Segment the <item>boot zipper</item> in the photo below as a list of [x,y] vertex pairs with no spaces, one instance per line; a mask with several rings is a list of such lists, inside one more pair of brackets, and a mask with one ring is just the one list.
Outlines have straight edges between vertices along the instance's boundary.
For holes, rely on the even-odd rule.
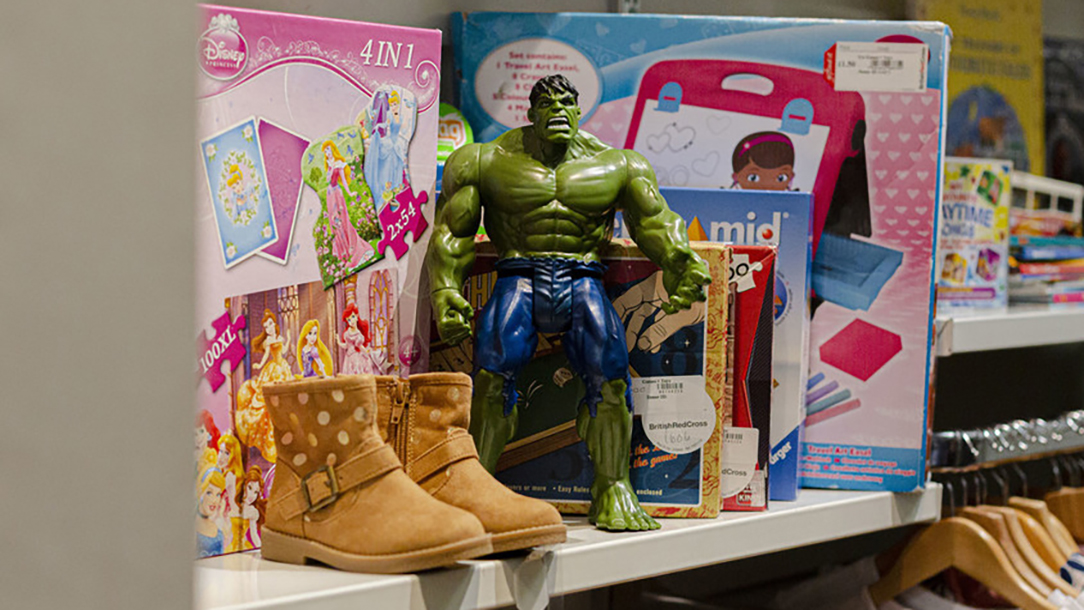
[[388,443],[391,444],[396,453],[406,465],[406,458],[405,451],[407,446],[408,428],[408,421],[402,421],[409,404],[410,397],[409,386],[402,382],[398,382],[394,393],[392,409],[389,425]]

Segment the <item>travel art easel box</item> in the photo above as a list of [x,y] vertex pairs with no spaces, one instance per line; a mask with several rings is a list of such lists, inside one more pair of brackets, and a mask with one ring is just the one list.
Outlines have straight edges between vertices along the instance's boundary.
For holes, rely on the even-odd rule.
[[405,375],[426,368],[429,325],[416,322],[428,318],[427,299],[418,299],[419,280],[433,214],[441,32],[207,5],[200,5],[197,50],[197,133],[192,152],[197,156],[196,241],[197,314],[196,361],[198,375],[194,457],[199,557],[258,547],[265,500],[274,475],[276,450],[261,387],[268,383],[307,376],[368,372]]

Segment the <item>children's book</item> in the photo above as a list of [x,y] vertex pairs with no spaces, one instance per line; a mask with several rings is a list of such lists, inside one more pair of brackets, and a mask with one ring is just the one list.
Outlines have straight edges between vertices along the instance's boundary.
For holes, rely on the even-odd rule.
[[946,311],[1006,308],[1008,303],[1009,248],[1008,243],[1012,166],[1011,162],[987,159],[947,158],[945,162],[945,182],[941,212],[941,235],[938,252],[939,273],[937,299],[939,310]]
[[953,32],[952,51],[949,62],[946,154],[954,156],[992,158],[1010,160],[1017,170],[1042,173],[1045,163],[1043,98],[1036,93],[1044,90],[1042,26],[1042,0],[912,0],[911,14],[918,19],[943,21]]

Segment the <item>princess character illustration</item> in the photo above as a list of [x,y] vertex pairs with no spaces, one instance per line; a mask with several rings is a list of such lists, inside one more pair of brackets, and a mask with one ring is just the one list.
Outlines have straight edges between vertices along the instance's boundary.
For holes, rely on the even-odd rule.
[[378,202],[394,201],[394,197],[408,185],[407,162],[409,142],[413,135],[413,120],[416,104],[396,89],[377,90],[372,102],[370,110],[362,114],[358,120],[366,149],[364,168],[365,178]]
[[198,487],[196,532],[197,538],[197,555],[202,558],[221,554],[233,544],[233,533],[225,518],[225,479],[221,471],[216,468],[208,468],[200,474]]
[[284,338],[281,333],[278,318],[270,309],[265,309],[262,319],[263,332],[252,341],[252,354],[263,353],[261,361],[253,366],[253,371],[260,370],[258,376],[243,383],[236,396],[235,426],[239,439],[248,446],[257,448],[266,461],[273,463],[277,456],[274,440],[272,423],[266,405],[262,390],[264,384],[288,381],[295,378],[284,355],[284,349],[289,341],[288,335]]
[[355,267],[374,256],[373,246],[361,238],[351,220],[345,194],[348,186],[353,178],[351,169],[334,142],[327,140],[322,147],[328,180],[326,195],[327,216],[332,234],[332,251],[335,257],[344,262],[349,269]]
[[343,361],[343,374],[381,374],[383,370],[379,352],[370,348],[371,344],[371,337],[368,322],[360,319],[358,307],[354,304],[350,304],[343,311],[342,318],[346,327],[338,338],[339,346],[346,351]]
[[[199,412],[196,419],[195,438],[195,459],[198,465],[205,451],[210,447],[217,447],[220,433],[216,425],[210,412],[204,409]],[[201,472],[202,468],[196,471]]]
[[260,532],[265,518],[267,500],[262,496],[263,482],[263,474],[260,466],[252,465],[246,473],[234,499],[240,508],[236,515],[231,519],[233,528],[234,539],[237,544],[237,550],[250,550],[261,546]]
[[733,182],[732,188],[738,188],[744,190],[763,190],[788,191],[795,176],[794,170],[795,154],[793,143],[788,136],[777,132],[766,131],[752,134],[742,139],[735,148],[732,156]]
[[[224,478],[223,499],[223,514],[231,516],[238,514],[239,508],[234,499],[239,481],[244,473],[242,462],[242,449],[236,437],[230,433],[224,433],[219,440],[217,457],[215,468],[221,472]],[[226,552],[230,552],[237,549],[227,545]],[[239,542],[235,537],[234,542]]]
[[227,185],[231,192],[230,196],[233,201],[234,217],[240,217],[245,211],[254,211],[258,203],[258,196],[254,189],[248,185],[238,164],[231,164],[228,170],[229,176],[227,179]]
[[327,377],[332,376],[332,358],[330,352],[320,337],[320,325],[318,320],[313,319],[306,322],[302,328],[297,347],[297,362],[301,364],[302,370],[302,377]]

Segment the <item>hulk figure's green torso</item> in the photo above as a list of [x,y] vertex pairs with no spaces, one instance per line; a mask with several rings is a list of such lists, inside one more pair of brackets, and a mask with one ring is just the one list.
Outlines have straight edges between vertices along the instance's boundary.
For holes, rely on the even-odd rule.
[[523,128],[506,133],[492,144],[483,145],[479,153],[479,196],[484,212],[485,227],[501,258],[540,256],[566,256],[588,261],[598,261],[601,246],[609,238],[617,203],[627,182],[627,159],[625,151],[610,148],[585,132],[579,132],[567,154],[553,168],[539,161],[526,150],[524,139],[532,137]]

